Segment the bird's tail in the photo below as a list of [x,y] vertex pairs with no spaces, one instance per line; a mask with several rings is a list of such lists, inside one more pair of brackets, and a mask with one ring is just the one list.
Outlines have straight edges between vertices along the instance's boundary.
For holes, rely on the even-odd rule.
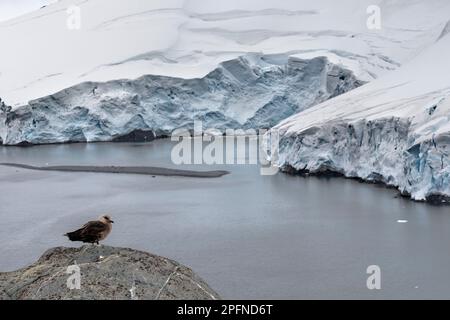
[[81,240],[80,236],[81,238],[81,230],[76,230],[78,231],[70,232],[64,235],[65,236],[66,236],[70,239],[68,240],[75,241],[79,241]]

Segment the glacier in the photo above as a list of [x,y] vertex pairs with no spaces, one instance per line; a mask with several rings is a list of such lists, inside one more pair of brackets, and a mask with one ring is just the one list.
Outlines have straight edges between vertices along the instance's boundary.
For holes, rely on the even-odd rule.
[[186,79],[149,75],[133,80],[114,80],[104,83],[86,82],[39,99],[31,101],[25,106],[0,110],[0,132],[3,145],[14,145],[44,144],[78,142],[120,141],[148,141],[158,137],[169,136],[174,130],[183,128],[191,129],[195,120],[201,120],[205,127],[224,131],[228,129],[253,129],[270,128],[286,118],[309,107],[349,91],[361,85],[352,72],[331,63],[324,57],[305,60],[284,55],[266,55],[252,54],[223,63],[216,69],[203,78],[197,79]]
[[[282,0],[230,0],[223,2],[204,0],[129,0],[125,2],[121,0],[60,0],[52,4],[15,19],[0,22],[0,38],[2,42],[0,53],[0,95],[7,104],[15,108],[25,105],[30,101],[44,97],[84,82],[104,82],[120,79],[136,79],[144,75],[158,75],[185,79],[202,78],[215,69],[224,61],[232,60],[249,53],[282,54],[304,59],[325,56],[333,63],[353,71],[359,80],[371,81],[396,69],[433,43],[449,20],[450,4],[448,0],[413,1],[409,0]],[[378,4],[382,12],[382,29],[370,31],[365,24],[368,18],[367,7]],[[67,8],[75,5],[80,8],[81,28],[73,31],[67,27]]]
[[[147,141],[170,134],[176,128],[191,128],[194,120],[202,120],[205,126],[221,130],[273,127],[280,135],[278,166],[287,172],[306,174],[335,174],[397,188],[403,195],[418,201],[450,202],[448,153],[450,132],[449,110],[450,73],[449,60],[450,0],[413,1],[409,0],[263,0],[231,0],[219,3],[205,0],[130,0],[125,3],[119,0],[61,0],[53,4],[21,17],[0,23],[0,37],[3,45],[0,51],[0,97],[5,101],[0,104],[0,144],[7,145],[108,141]],[[82,29],[76,31],[65,28],[67,6],[78,5],[83,15]],[[367,28],[368,6],[377,5],[381,10],[381,30]]]
[[299,113],[283,121],[272,129],[277,131],[280,137],[279,156],[276,163],[286,172],[307,175],[335,174],[375,183],[381,183],[399,190],[401,194],[414,200],[436,203],[450,203],[450,85],[448,55],[450,51],[450,36],[447,34],[438,38],[434,44],[411,61],[392,73],[353,91]]

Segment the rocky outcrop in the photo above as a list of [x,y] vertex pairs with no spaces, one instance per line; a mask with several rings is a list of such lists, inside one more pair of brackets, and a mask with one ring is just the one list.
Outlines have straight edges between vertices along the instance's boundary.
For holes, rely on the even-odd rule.
[[0,145],[4,144],[3,143],[3,136],[7,135],[6,134],[6,130],[5,123],[7,114],[11,111],[11,107],[6,105],[2,100],[0,97]]
[[149,75],[133,80],[115,80],[104,83],[86,82],[38,100],[31,101],[26,105],[5,113],[2,123],[4,129],[1,135],[5,144],[12,145],[107,141],[149,141],[158,137],[170,135],[175,129],[184,128],[192,129],[194,120],[201,120],[205,128],[224,129],[249,129],[270,128],[285,118],[314,105],[351,90],[361,85],[352,72],[331,63],[322,57],[306,60],[290,57],[286,55],[266,55],[253,54],[225,62],[202,79],[183,79]]
[[[13,272],[0,273],[0,299],[30,299],[45,300],[78,299],[119,300],[128,299],[141,300],[160,299],[164,300],[175,299],[204,300],[219,299],[219,295],[210,288],[204,281],[194,274],[192,270],[171,260],[144,252],[129,249],[104,246],[89,246],[78,248],[65,248],[61,247],[50,249],[34,264],[24,269]],[[76,282],[77,270],[79,270],[80,281]]]

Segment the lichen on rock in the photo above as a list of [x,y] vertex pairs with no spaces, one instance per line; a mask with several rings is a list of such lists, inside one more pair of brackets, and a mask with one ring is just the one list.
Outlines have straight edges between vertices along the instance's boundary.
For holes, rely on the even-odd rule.
[[[48,250],[37,262],[26,268],[14,272],[0,273],[0,299],[7,300],[11,299],[26,300],[157,300],[185,299],[190,300],[212,300],[219,299],[219,295],[190,269],[172,260],[144,252],[123,248],[90,245],[77,248],[69,248],[59,247]],[[80,272],[80,285],[79,289],[68,286],[74,265]]]

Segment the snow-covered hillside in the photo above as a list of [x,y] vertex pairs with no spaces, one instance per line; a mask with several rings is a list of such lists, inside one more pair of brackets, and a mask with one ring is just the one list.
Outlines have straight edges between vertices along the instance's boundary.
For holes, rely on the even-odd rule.
[[398,70],[358,89],[302,112],[286,120],[273,129],[281,132],[280,155],[279,164],[286,171],[296,171],[302,173],[322,173],[331,171],[349,177],[360,178],[367,181],[380,182],[396,187],[404,194],[416,200],[450,201],[450,65],[447,60],[450,53],[450,34],[447,29],[431,46],[417,57]]
[[[0,23],[0,39],[2,46],[0,53],[0,96],[12,107],[24,105],[30,100],[37,99],[86,81],[107,81],[115,79],[134,79],[148,74],[187,78],[203,77],[217,67],[221,62],[233,59],[251,52],[270,54],[287,53],[295,57],[308,58],[327,56],[332,63],[340,64],[354,72],[359,79],[368,81],[396,68],[434,42],[449,19],[450,2],[446,0],[280,0],[231,0],[225,1],[191,0],[61,0],[56,3],[19,18]],[[366,23],[368,16],[366,10],[369,5],[379,5],[382,10],[382,30],[368,30]],[[70,30],[67,26],[68,14],[66,10],[76,4],[81,10],[81,30]]]

